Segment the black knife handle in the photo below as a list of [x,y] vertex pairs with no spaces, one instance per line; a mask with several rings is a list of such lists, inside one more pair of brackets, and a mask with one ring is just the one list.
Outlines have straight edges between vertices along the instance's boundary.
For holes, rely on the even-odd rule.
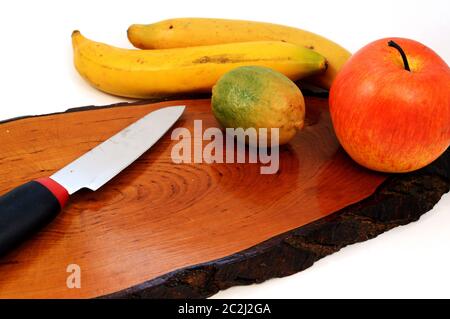
[[0,256],[5,254],[45,226],[57,216],[66,202],[69,196],[66,189],[54,181],[49,178],[43,178],[23,184],[0,197]]

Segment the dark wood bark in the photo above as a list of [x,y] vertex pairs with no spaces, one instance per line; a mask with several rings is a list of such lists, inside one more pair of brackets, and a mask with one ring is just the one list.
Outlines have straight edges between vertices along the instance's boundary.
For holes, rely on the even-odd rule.
[[395,227],[404,225],[416,221],[436,204],[444,193],[450,191],[450,148],[439,159],[423,169],[412,173],[393,175],[386,180],[371,197],[345,208],[331,215],[312,223],[277,236],[239,253],[221,259],[175,271],[161,277],[107,296],[102,298],[205,298],[232,286],[259,283],[271,278],[288,276],[310,267],[318,260],[337,251],[346,246],[371,239]]

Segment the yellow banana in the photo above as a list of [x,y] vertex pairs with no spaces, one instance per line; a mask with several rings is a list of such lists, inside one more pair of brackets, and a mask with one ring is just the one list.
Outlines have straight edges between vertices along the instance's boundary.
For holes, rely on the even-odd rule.
[[128,30],[128,38],[135,47],[143,49],[162,49],[206,45],[252,41],[279,41],[288,42],[309,48],[324,56],[328,62],[328,69],[323,75],[315,76],[310,82],[328,90],[337,73],[352,54],[339,45],[319,35],[301,29],[280,25],[260,22],[220,19],[196,18],[177,18],[146,25],[138,24],[132,25]]
[[295,80],[315,73],[322,72],[326,69],[326,61],[324,57],[312,51],[293,44],[273,41],[249,42],[184,48],[156,50],[148,50],[122,49],[87,39],[76,30],[72,35],[75,67],[81,75],[95,87],[108,93],[121,96],[137,98],[144,98],[190,92],[210,92],[212,87],[223,74],[238,66],[251,65],[265,66],[276,70]]

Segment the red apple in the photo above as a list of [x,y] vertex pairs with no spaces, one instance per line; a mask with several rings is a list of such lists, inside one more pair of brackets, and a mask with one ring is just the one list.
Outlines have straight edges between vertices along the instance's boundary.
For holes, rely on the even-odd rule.
[[409,172],[423,167],[439,157],[450,146],[450,70],[447,64],[431,49],[416,41],[400,38],[387,38],[372,42],[355,53],[343,67],[334,81],[330,91],[330,109],[333,125],[337,136],[343,147],[354,160],[365,167],[382,172]]

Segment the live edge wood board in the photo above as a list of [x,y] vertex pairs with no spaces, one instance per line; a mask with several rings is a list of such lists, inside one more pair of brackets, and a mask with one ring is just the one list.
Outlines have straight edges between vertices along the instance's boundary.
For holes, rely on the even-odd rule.
[[[315,261],[350,244],[370,239],[394,227],[415,221],[432,207],[450,187],[450,150],[423,170],[407,174],[389,175],[372,172],[357,165],[341,149],[333,133],[326,98],[308,97],[306,127],[290,144],[280,149],[280,170],[274,175],[259,174],[260,164],[173,163],[170,154],[175,143],[168,134],[138,160],[97,192],[83,191],[76,194],[58,218],[40,233],[0,260],[0,298],[159,298],[203,298],[231,286],[261,282],[270,278],[290,275],[311,266]],[[186,104],[188,109],[174,127],[185,127],[193,131],[193,120],[203,120],[203,129],[218,126],[211,113],[209,99],[192,99],[154,103],[145,102],[73,109],[63,113],[14,119],[0,123],[0,195],[28,180],[50,175],[122,128],[149,112],[164,106]],[[66,267],[75,263],[81,267],[81,289],[68,289]]]

